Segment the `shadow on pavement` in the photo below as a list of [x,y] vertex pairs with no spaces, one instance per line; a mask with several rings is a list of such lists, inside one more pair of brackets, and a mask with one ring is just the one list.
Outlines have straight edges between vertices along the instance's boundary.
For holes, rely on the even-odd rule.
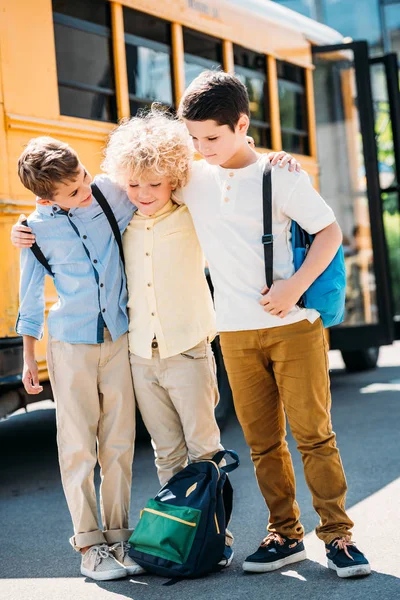
[[[42,410],[17,416],[0,423],[0,510],[2,525],[0,552],[0,571],[2,579],[41,578],[79,578],[80,556],[71,549],[68,539],[71,534],[71,524],[61,485],[56,451],[54,410]],[[305,594],[308,600],[341,599],[344,594],[349,600],[378,598],[382,600],[393,600],[400,597],[399,578],[378,572],[363,580],[342,580],[316,562],[306,561],[288,569],[264,575],[244,575],[240,566],[247,554],[254,551],[264,534],[267,513],[255,481],[253,467],[239,425],[233,417],[223,434],[223,445],[235,448],[241,455],[241,468],[231,476],[237,499],[232,526],[237,541],[233,564],[228,570],[199,580],[182,582],[165,588],[163,579],[145,576],[136,580],[149,585],[131,583],[129,579],[101,584],[88,580],[85,586],[96,586],[122,598],[165,600],[176,598],[250,600],[278,596],[291,597]],[[398,478],[400,393],[380,387],[376,393],[370,386],[375,383],[386,384],[400,378],[400,368],[388,367],[362,374],[346,375],[341,371],[332,373],[332,417],[349,485],[347,506],[351,507],[370,496]],[[132,491],[131,523],[137,522],[140,508],[158,489],[151,445],[147,442],[137,444]],[[298,496],[302,511],[302,520],[307,532],[312,531],[317,523],[317,517],[311,506],[311,499],[303,477],[301,459],[290,435],[289,442],[296,473]],[[381,532],[370,542],[379,545]],[[393,549],[399,541],[393,540]]]

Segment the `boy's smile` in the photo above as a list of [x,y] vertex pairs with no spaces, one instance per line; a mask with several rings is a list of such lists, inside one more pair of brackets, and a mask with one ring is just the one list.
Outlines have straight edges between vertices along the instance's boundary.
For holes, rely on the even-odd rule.
[[154,177],[154,175],[144,180],[129,180],[127,187],[127,194],[130,201],[138,208],[140,212],[148,216],[152,216],[166,206],[170,199],[173,189],[169,178],[165,176]]
[[69,210],[73,208],[81,208],[88,207],[92,202],[92,192],[91,187],[92,177],[80,163],[79,165],[79,171],[77,176],[72,179],[61,182],[57,184],[56,188],[51,200],[43,199],[39,200],[39,203],[44,204],[56,204],[61,208],[65,210]]

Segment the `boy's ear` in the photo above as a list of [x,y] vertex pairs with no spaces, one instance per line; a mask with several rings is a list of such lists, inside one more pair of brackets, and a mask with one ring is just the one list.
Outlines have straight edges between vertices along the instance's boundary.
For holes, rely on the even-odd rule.
[[47,199],[37,198],[36,202],[42,205],[52,205],[54,202],[51,200]]
[[250,123],[249,117],[245,114],[243,112],[240,116],[236,126],[238,132],[243,135],[247,135],[247,133]]

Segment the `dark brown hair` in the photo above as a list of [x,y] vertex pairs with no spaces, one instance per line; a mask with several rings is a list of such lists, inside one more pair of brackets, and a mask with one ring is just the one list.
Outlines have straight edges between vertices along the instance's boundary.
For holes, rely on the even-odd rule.
[[193,81],[183,95],[177,114],[182,118],[193,121],[215,120],[219,125],[228,125],[233,132],[242,113],[250,117],[249,100],[247,90],[244,84],[234,75],[221,71],[204,71],[197,77]]

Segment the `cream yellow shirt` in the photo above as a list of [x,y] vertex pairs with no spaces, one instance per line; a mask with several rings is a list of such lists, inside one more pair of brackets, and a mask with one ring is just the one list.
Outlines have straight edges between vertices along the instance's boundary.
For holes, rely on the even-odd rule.
[[129,347],[131,352],[144,358],[152,358],[152,341],[155,336],[159,346],[160,357],[165,358],[184,352],[193,347],[206,338],[212,339],[216,333],[215,315],[211,296],[204,272],[205,260],[193,224],[192,219],[185,205],[178,205],[170,201],[163,209],[150,218],[137,211],[131,221],[123,237],[127,281],[129,297],[128,303],[129,323]]

